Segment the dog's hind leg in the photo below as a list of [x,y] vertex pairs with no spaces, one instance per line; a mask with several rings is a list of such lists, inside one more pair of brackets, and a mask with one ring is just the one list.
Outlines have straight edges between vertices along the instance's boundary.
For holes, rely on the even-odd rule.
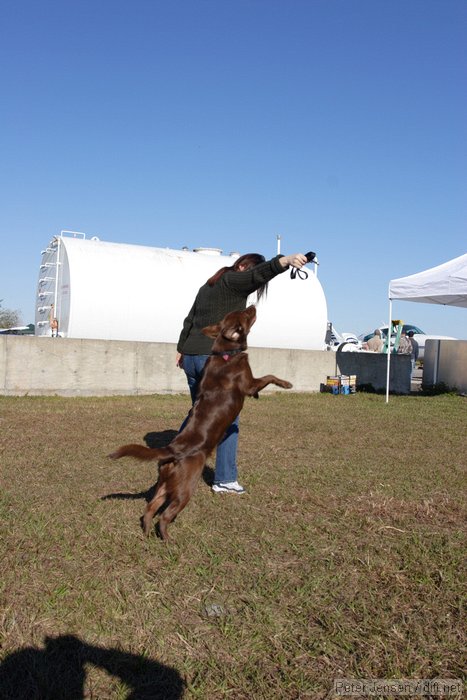
[[172,500],[172,487],[171,480],[175,467],[175,463],[171,461],[164,464],[159,463],[159,475],[154,496],[151,501],[147,504],[145,511],[142,517],[142,524],[144,533],[149,536],[151,527],[152,519],[159,510],[168,500]]
[[167,531],[168,526],[176,517],[188,502],[190,496],[188,494],[183,501],[178,498],[174,498],[163,512],[160,517],[158,525],[160,535],[162,540],[168,540],[169,538]]
[[167,481],[167,489],[169,497],[169,503],[160,516],[158,527],[160,536],[164,540],[168,539],[167,529],[168,525],[172,522],[188,503],[195,489],[206,460],[206,455],[203,451],[184,458],[170,474]]
[[155,514],[163,505],[167,497],[167,491],[166,484],[162,483],[156,490],[156,492],[152,500],[147,505],[144,513],[142,519],[143,530],[145,535],[149,536],[151,528],[152,520]]

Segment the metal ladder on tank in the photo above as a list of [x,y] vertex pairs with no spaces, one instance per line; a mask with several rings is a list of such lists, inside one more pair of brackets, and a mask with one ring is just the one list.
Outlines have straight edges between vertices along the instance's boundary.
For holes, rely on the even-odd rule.
[[390,343],[393,333],[395,334],[395,338],[394,345],[391,351],[393,354],[397,353],[399,345],[403,327],[403,320],[391,320],[391,329],[388,329],[388,333],[384,343],[382,352],[387,353],[388,351],[388,344],[390,348]]

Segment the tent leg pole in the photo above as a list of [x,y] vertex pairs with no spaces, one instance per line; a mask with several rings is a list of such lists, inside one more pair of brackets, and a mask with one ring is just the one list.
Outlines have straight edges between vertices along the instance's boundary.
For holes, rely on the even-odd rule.
[[387,367],[386,390],[386,403],[388,403],[389,399],[390,368],[391,346],[392,316],[392,301],[393,300],[389,299],[389,316],[388,327],[387,350]]

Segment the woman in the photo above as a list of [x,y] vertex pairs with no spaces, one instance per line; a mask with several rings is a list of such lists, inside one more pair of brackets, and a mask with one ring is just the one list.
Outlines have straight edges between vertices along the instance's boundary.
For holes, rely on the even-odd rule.
[[[184,322],[177,347],[177,357],[176,362],[186,373],[192,401],[194,404],[203,369],[212,349],[213,340],[202,333],[204,327],[219,322],[228,312],[245,309],[248,295],[256,291],[258,302],[267,291],[268,282],[291,266],[300,269],[307,263],[307,257],[300,253],[287,256],[278,255],[267,262],[261,254],[251,253],[240,256],[232,266],[221,268],[200,288],[190,311]],[[213,492],[244,493],[244,488],[237,482],[237,467],[236,458],[239,428],[238,416],[227,430],[224,438],[217,448]]]

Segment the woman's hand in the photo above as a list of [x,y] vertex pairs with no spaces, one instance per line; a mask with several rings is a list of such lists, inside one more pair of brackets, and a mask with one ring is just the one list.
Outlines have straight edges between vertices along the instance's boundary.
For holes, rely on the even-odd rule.
[[287,256],[283,256],[278,260],[283,268],[287,268],[288,266],[292,266],[295,268],[300,269],[307,263],[307,259],[305,255],[301,253],[298,253]]
[[182,369],[183,369],[183,354],[177,352],[176,357],[176,366]]

